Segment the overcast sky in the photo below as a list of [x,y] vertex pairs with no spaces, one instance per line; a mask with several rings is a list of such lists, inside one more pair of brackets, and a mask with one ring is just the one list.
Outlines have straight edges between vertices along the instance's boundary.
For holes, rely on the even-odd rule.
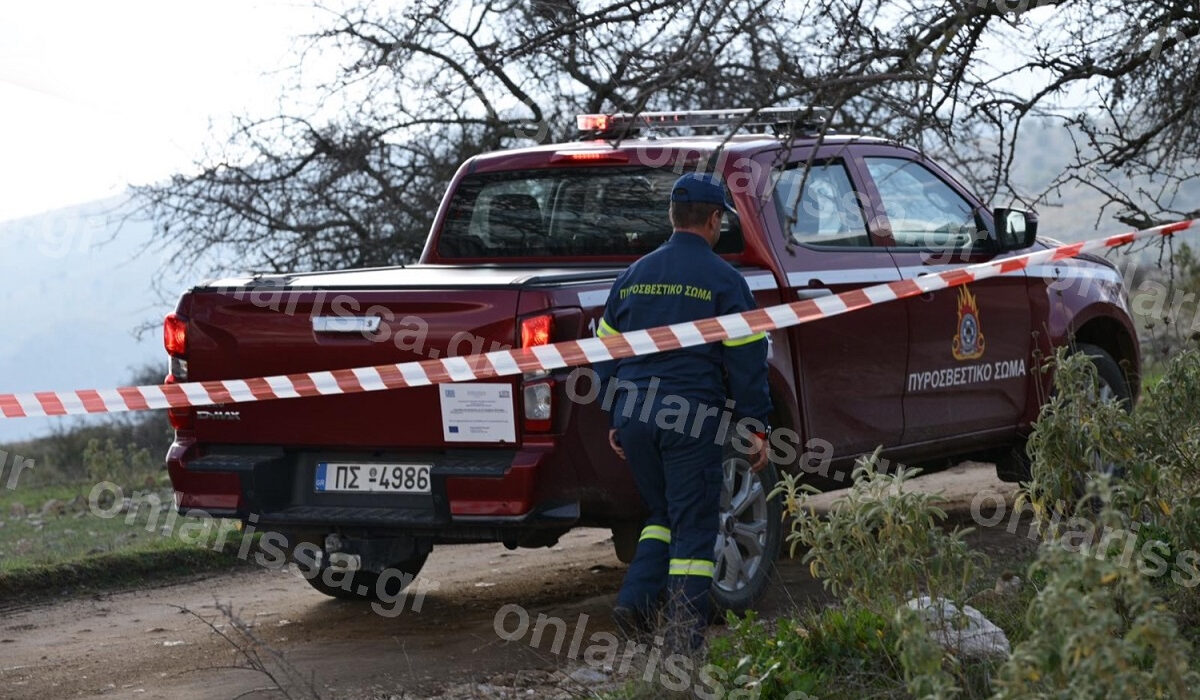
[[273,104],[286,75],[270,74],[294,63],[294,37],[315,28],[319,14],[307,0],[211,0],[204,2],[121,0],[74,0],[38,3],[5,3],[0,6],[0,221],[115,194],[127,185],[161,178],[194,162],[207,135],[210,120],[220,128],[235,114],[263,111]]

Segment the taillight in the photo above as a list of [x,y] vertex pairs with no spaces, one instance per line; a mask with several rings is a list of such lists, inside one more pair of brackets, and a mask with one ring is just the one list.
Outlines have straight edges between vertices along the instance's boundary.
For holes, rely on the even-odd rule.
[[[526,431],[539,432],[548,432],[552,428],[554,381],[547,378],[548,373],[544,371],[525,373],[523,390],[524,426]],[[548,345],[552,342],[554,327],[553,317],[547,314],[531,317],[523,320],[520,325],[521,339],[521,347],[527,348]]]
[[[169,372],[164,381],[165,385],[188,381],[187,362],[184,357],[187,347],[187,319],[175,313],[168,313],[164,319],[163,331],[165,348],[170,357]],[[194,426],[192,409],[187,407],[167,409],[168,422],[176,430],[191,430]]]
[[553,331],[553,317],[549,315],[541,315],[523,320],[520,327],[521,333],[521,347],[532,347],[550,344]]
[[525,385],[523,392],[525,421],[524,426],[527,431],[540,432],[547,432],[552,428],[554,383],[553,379]]
[[164,335],[164,345],[168,353],[173,356],[182,356],[186,354],[187,320],[175,313],[170,313],[165,317],[163,329]]

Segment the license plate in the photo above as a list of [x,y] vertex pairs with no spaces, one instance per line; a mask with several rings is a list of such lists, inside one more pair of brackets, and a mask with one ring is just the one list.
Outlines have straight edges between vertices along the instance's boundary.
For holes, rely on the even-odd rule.
[[427,494],[431,492],[430,465],[424,464],[373,464],[329,463],[317,463],[315,485],[316,492],[371,492]]

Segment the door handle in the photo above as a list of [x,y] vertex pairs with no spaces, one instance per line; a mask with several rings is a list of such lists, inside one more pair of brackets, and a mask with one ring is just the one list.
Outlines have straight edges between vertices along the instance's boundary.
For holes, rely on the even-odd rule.
[[799,289],[795,290],[797,297],[802,300],[812,299],[830,296],[834,295],[831,290],[820,288],[815,289]]
[[[934,292],[926,292],[920,295],[919,299],[924,302],[929,302],[933,301],[934,297]],[[934,274],[936,274],[932,272],[922,272],[917,275],[918,278],[923,277]]]

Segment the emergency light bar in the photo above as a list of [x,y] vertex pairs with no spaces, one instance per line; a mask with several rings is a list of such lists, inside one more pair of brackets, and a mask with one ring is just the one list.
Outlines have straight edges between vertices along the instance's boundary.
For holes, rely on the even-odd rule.
[[827,107],[811,107],[807,108],[777,108],[675,111],[605,114],[577,114],[577,127],[586,134],[607,134],[613,132],[626,132],[644,129],[679,127],[763,126],[784,127],[796,127],[806,130],[817,130],[828,122],[831,109]]

